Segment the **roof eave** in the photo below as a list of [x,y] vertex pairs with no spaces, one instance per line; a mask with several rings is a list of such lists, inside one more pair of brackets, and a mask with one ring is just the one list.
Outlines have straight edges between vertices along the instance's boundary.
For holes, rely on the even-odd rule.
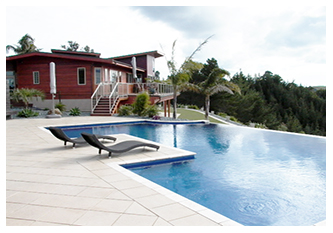
[[155,58],[161,57],[165,55],[163,53],[158,51],[159,50],[153,50],[155,51],[151,51],[139,53],[124,55],[114,57],[110,57],[110,59],[116,59],[114,60],[121,59],[132,57],[136,57],[140,56],[149,55],[153,56]]

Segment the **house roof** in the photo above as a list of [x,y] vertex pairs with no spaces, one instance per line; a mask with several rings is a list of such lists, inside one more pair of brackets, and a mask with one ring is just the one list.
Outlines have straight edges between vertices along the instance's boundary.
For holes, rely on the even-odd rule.
[[146,52],[131,54],[118,56],[114,57],[110,57],[109,59],[113,59],[117,60],[118,59],[122,59],[131,57],[135,57],[147,55],[154,56],[152,57],[156,58],[164,56],[164,54],[156,50],[152,51]]
[[[6,61],[12,61],[33,57],[45,57],[58,58],[74,60],[93,62],[96,62],[106,64],[110,64],[120,66],[125,68],[132,69],[132,65],[118,61],[113,60],[115,59],[111,59],[99,58],[100,54],[95,53],[77,52],[61,50],[52,50],[51,49],[52,53],[42,52],[33,52],[19,55],[15,55],[6,57]],[[143,72],[145,71],[145,69],[138,67],[137,68],[138,71]]]
[[79,55],[88,56],[97,57],[99,58],[101,54],[99,53],[83,52],[71,51],[63,50],[51,49],[51,52],[54,53],[66,54],[75,55]]

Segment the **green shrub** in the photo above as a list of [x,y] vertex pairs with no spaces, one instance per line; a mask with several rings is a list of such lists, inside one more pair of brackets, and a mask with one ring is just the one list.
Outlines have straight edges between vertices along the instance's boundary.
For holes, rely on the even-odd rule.
[[132,115],[133,109],[134,108],[130,105],[122,105],[118,110],[119,117],[120,116],[127,116]]
[[22,110],[23,111],[18,112],[17,116],[19,117],[23,117],[27,118],[37,116],[40,114],[38,112],[34,112],[32,109],[26,108]]
[[57,108],[62,112],[64,112],[66,109],[66,105],[65,105],[61,103],[57,103],[59,104],[55,104],[55,108]]
[[227,116],[227,114],[225,113],[218,113],[219,116],[226,118]]
[[158,113],[158,109],[156,105],[151,105],[149,106],[148,106],[144,112],[143,116],[144,115],[145,116],[152,117],[157,115]]
[[256,123],[255,126],[255,128],[267,129],[266,125],[262,123]]
[[81,114],[81,112],[79,108],[77,107],[75,107],[71,109],[69,115],[74,116],[80,116]]
[[238,122],[237,118],[233,116],[230,116],[230,120],[236,122]]
[[191,109],[199,110],[199,107],[195,105],[188,105],[188,108]]
[[138,94],[135,101],[132,106],[133,106],[133,113],[138,115],[139,116],[144,116],[145,110],[148,108],[149,104],[149,94],[147,92],[143,92],[143,93]]

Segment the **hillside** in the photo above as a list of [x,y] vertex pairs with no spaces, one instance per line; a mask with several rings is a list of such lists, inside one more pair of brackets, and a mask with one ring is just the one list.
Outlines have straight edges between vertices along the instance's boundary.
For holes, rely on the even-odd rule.
[[[241,73],[237,73],[229,80],[239,86],[241,90],[241,94],[237,94],[232,95],[225,92],[222,92],[211,96],[211,105],[210,110],[219,113],[226,113],[235,117],[244,124],[254,123],[259,123],[264,127],[271,129],[326,136],[326,86],[306,87],[300,86],[294,83],[285,82],[279,75],[266,71],[263,76],[254,78],[250,76],[245,76]],[[204,106],[203,97],[193,92],[188,91],[181,93],[178,99],[179,104],[196,105],[200,108]]]

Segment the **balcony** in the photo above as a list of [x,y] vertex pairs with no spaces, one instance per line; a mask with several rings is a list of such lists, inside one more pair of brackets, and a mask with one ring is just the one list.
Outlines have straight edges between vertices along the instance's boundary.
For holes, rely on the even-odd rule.
[[[106,115],[110,116],[114,114],[117,110],[119,104],[122,100],[122,104],[131,104],[136,97],[136,95],[145,91],[148,92],[151,98],[151,102],[154,104],[161,102],[167,101],[173,98],[173,89],[172,85],[161,83],[119,83],[100,83],[91,97],[91,115]],[[100,110],[103,109],[103,111]]]

